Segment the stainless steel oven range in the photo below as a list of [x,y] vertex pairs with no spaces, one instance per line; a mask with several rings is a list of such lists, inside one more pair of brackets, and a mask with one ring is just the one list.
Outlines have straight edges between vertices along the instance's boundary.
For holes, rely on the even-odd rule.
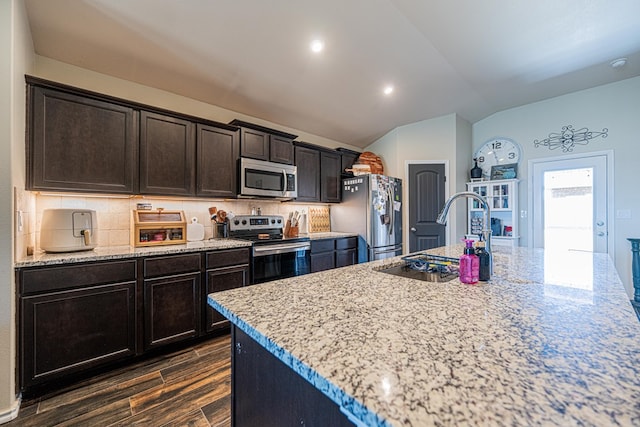
[[229,222],[229,237],[253,241],[252,254],[253,258],[252,267],[252,283],[260,283],[310,273],[310,239],[306,237],[287,238],[283,235],[284,217],[275,215],[237,215]]

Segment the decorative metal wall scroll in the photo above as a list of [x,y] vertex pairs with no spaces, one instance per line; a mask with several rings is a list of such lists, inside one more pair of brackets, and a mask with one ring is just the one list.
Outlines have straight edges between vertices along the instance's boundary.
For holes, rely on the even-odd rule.
[[572,152],[575,145],[587,145],[591,139],[599,137],[606,138],[608,135],[608,128],[603,128],[601,132],[590,131],[586,127],[576,130],[573,129],[572,125],[562,126],[562,131],[559,133],[553,132],[549,134],[549,137],[542,140],[534,140],[534,145],[536,148],[542,145],[548,147],[551,151],[561,147],[563,152]]

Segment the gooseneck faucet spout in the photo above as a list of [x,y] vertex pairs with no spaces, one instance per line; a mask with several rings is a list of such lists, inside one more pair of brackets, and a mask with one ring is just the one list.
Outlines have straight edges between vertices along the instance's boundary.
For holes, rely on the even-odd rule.
[[482,237],[485,242],[485,250],[489,253],[490,265],[490,274],[493,275],[493,259],[491,247],[491,235],[492,231],[490,225],[491,218],[490,207],[486,199],[475,192],[466,191],[464,192],[460,192],[453,195],[446,201],[436,220],[438,224],[446,225],[447,220],[447,216],[451,206],[455,200],[462,197],[467,198],[471,198],[477,200],[482,208],[484,216],[483,223]]

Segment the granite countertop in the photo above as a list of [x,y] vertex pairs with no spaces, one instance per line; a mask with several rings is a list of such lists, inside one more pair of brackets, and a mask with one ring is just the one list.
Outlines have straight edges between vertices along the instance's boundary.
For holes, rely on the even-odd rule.
[[111,247],[98,247],[92,250],[86,251],[59,253],[48,253],[41,251],[16,262],[14,268],[19,268],[63,264],[70,264],[84,262],[110,260],[160,255],[165,255],[213,250],[247,247],[251,247],[252,243],[246,240],[223,238],[216,238],[201,241],[187,242],[186,244],[145,247],[119,246]]
[[[15,268],[19,268],[63,264],[68,264],[92,261],[110,260],[137,257],[160,255],[165,255],[212,250],[246,247],[252,246],[251,242],[245,240],[229,238],[214,238],[201,241],[187,242],[186,244],[145,247],[122,246],[98,247],[93,250],[61,253],[48,253],[41,251],[15,262]],[[300,237],[308,237],[312,240],[332,238],[351,237],[358,236],[353,233],[331,232],[324,232],[320,233],[301,234]]]
[[[375,271],[401,262],[400,257],[307,275],[209,295],[209,303],[262,345],[366,425],[385,426],[470,425],[640,425],[640,377],[637,370],[640,359],[640,325],[609,255],[580,252],[553,253],[538,249],[494,247],[494,275],[490,282],[467,286],[457,280],[441,283],[420,282]],[[436,254],[456,257],[463,251],[460,245],[428,251]]]

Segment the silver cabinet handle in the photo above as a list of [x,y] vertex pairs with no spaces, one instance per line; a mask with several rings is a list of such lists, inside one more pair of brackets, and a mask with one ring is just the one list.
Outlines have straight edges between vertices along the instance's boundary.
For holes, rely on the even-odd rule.
[[598,226],[603,226],[604,224],[604,222],[603,221],[599,221],[595,224]]
[[605,235],[605,233],[603,232],[598,232],[598,234],[597,235],[601,237]]
[[415,232],[418,230],[414,227],[411,227],[410,230],[411,232]]

